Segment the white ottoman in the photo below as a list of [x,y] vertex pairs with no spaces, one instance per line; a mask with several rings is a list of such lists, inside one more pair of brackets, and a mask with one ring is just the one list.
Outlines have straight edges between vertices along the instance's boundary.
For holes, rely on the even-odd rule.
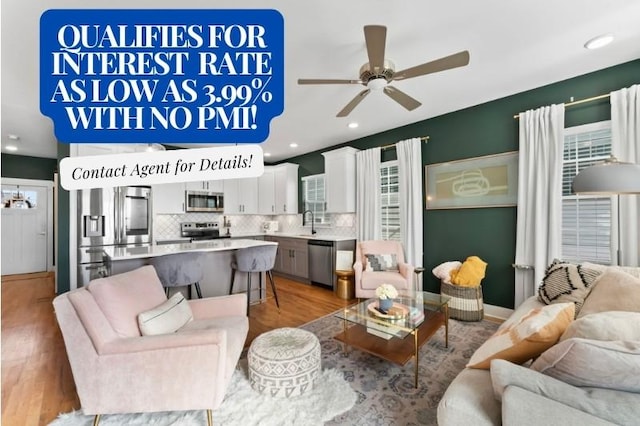
[[248,352],[249,379],[253,388],[258,392],[276,397],[287,397],[300,395],[312,388],[315,380],[320,372],[320,365],[321,351],[318,339],[314,334],[307,331],[295,328],[280,328],[262,334],[253,341]]

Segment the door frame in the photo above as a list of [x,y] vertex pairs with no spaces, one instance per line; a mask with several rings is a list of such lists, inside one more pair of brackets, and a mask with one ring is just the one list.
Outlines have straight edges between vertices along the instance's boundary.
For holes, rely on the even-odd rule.
[[54,227],[54,221],[53,217],[54,205],[53,194],[54,182],[46,180],[25,179],[15,178],[8,178],[2,177],[0,181],[1,185],[35,186],[46,187],[47,195],[47,209],[46,213],[47,221],[47,260],[46,258],[47,271],[54,271],[55,269],[53,262],[54,257],[53,254],[54,235],[53,231]]

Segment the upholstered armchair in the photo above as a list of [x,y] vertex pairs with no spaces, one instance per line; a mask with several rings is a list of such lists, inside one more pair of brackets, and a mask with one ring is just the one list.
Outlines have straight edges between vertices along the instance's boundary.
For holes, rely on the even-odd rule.
[[356,258],[353,266],[355,274],[355,295],[359,298],[366,298],[375,297],[375,289],[383,283],[392,284],[401,294],[413,291],[415,286],[413,277],[414,267],[406,263],[402,243],[395,241],[372,240],[358,242],[356,246]]
[[182,311],[186,310],[191,315],[177,331],[167,334],[141,335],[138,314],[154,310],[148,318],[156,318],[158,306],[165,306],[177,297],[168,300],[153,266],[148,265],[130,272],[92,281],[88,286],[57,296],[53,303],[57,319],[63,336],[77,391],[84,414],[96,415],[95,425],[103,414],[193,410],[206,410],[210,425],[213,410],[221,404],[242,351],[248,331],[248,321],[245,294],[190,300],[183,299],[181,294],[177,295]]

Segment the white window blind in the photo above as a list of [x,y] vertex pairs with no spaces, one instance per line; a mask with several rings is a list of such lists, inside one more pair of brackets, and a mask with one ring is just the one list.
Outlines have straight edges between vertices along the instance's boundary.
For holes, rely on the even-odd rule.
[[562,191],[563,197],[562,216],[562,256],[564,260],[581,262],[587,261],[605,264],[611,264],[611,230],[613,223],[611,197],[603,196],[576,195],[572,193],[572,182],[577,173],[583,169],[609,158],[611,154],[611,127],[608,121],[565,129],[563,160],[563,168]]
[[385,240],[400,240],[400,223],[399,200],[398,171],[397,161],[383,162],[380,167],[381,179],[381,237]]
[[[304,210],[312,210],[314,217],[315,224],[329,224],[328,215],[325,211],[326,207],[325,190],[325,183],[324,174],[305,176],[301,179],[303,184],[303,198]],[[307,215],[305,223],[309,223],[310,217]]]

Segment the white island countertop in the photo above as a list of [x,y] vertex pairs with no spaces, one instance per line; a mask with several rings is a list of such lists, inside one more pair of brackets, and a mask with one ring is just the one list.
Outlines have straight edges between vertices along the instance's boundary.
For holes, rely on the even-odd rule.
[[214,240],[207,240],[190,243],[169,244],[128,247],[105,247],[104,250],[106,256],[112,261],[150,258],[155,257],[172,254],[192,252],[205,252],[228,251],[236,250],[249,247],[271,245],[277,245],[276,242],[265,241],[246,239],[218,239]]
[[309,240],[335,241],[333,242],[341,241],[345,241],[356,240],[356,237],[343,236],[333,235],[325,235],[319,234],[311,235],[310,231],[307,233],[287,233],[283,232],[267,233],[253,232],[231,233],[231,238],[256,237],[272,237],[295,238]]

